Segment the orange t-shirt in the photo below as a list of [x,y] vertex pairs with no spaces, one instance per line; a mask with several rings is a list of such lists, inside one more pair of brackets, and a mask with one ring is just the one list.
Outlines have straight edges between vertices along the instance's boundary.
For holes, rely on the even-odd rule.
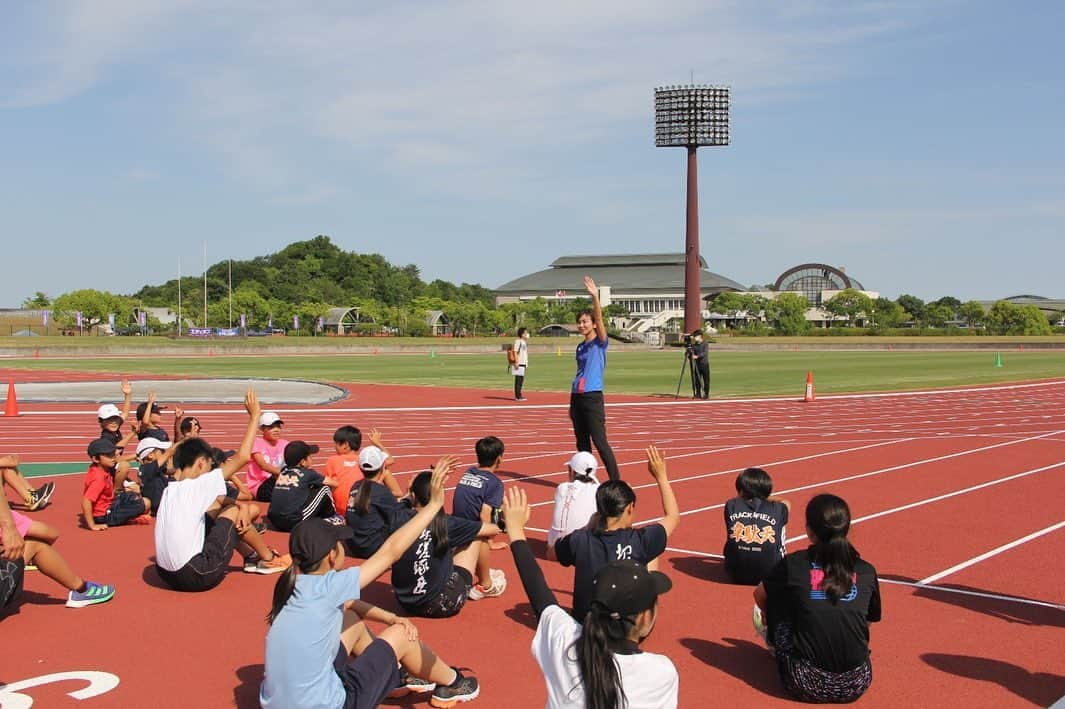
[[363,480],[363,475],[359,465],[358,452],[351,452],[347,454],[338,454],[328,458],[324,468],[324,475],[335,479],[338,484],[332,491],[333,500],[338,514],[343,516],[347,507],[351,487],[357,482]]

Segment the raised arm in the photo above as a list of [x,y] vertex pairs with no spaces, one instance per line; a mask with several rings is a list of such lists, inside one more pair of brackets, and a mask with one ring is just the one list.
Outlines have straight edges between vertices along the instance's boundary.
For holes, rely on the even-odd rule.
[[542,571],[528,546],[524,529],[530,517],[530,512],[525,490],[512,486],[507,489],[502,509],[512,554],[526,594],[538,618],[550,605],[558,605],[558,601],[548,586]]
[[405,494],[391,472],[389,467],[396,462],[384,445],[382,435],[378,429],[372,428],[369,434],[370,443],[381,450],[385,457],[385,461],[380,476],[380,482],[387,487],[392,495],[397,498],[402,498]]
[[446,455],[438,460],[432,470],[431,496],[428,504],[420,509],[415,516],[388,537],[378,551],[360,566],[359,582],[361,588],[365,588],[391,567],[418,538],[442,508],[444,500],[444,486],[448,476],[457,463],[457,457]]
[[179,406],[174,409],[173,434],[173,440],[176,442],[181,440],[180,424],[184,416],[184,412],[183,408]]
[[244,405],[249,417],[247,428],[240,447],[235,454],[222,465],[223,478],[228,479],[244,467],[251,458],[251,451],[257,434],[259,417],[261,412],[261,408],[254,390],[248,389],[245,396]]
[[137,422],[137,430],[142,431],[151,428],[151,416],[155,399],[155,393],[149,391],[143,417]]
[[121,391],[123,395],[123,405],[121,410],[123,422],[128,418],[132,405],[132,386],[128,379],[123,379],[121,383]]
[[591,277],[585,275],[584,284],[586,289],[590,296],[592,303],[594,325],[598,339],[601,341],[607,341],[607,333],[603,318],[602,309],[597,285]]
[[648,465],[648,470],[658,485],[661,498],[664,516],[661,523],[666,532],[668,538],[678,526],[680,519],[679,508],[673,491],[667,476],[667,469],[665,459],[655,446],[651,445],[646,450]]

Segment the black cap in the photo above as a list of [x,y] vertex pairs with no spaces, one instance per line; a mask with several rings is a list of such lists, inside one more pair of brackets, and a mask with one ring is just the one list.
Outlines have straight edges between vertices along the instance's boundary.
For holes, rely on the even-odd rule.
[[212,449],[212,464],[217,467],[219,467],[235,454],[236,454],[236,450],[224,450],[216,447]]
[[296,466],[304,459],[310,455],[319,452],[319,448],[317,445],[309,444],[303,441],[298,440],[287,443],[284,452],[284,458],[286,465],[291,467]]
[[114,455],[117,450],[116,444],[113,440],[106,438],[100,438],[94,440],[88,445],[87,452],[90,458],[96,457],[102,455]]
[[304,567],[309,564],[317,564],[333,549],[338,541],[353,539],[354,535],[353,529],[345,524],[333,525],[321,518],[310,518],[298,524],[291,532],[289,544],[291,554],[296,565]]
[[[136,415],[138,420],[143,420],[146,411],[148,406],[148,402],[143,402],[136,408]],[[152,403],[152,413],[160,413],[165,408],[156,403]]]
[[633,560],[614,561],[600,570],[594,578],[592,602],[600,604],[611,612],[612,617],[631,617],[651,608],[659,595],[670,590],[673,584],[666,575],[656,571],[648,571],[645,565]]

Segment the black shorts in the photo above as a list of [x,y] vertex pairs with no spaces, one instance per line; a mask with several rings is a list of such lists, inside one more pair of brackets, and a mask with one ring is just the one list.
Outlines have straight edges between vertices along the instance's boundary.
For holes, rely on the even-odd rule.
[[22,558],[12,560],[0,559],[0,617],[12,610],[17,606],[22,592],[25,564]]
[[255,493],[255,500],[261,502],[270,502],[271,500],[277,477],[271,476],[260,484]]
[[379,706],[389,693],[399,685],[399,674],[396,655],[391,645],[378,637],[357,657],[351,659],[342,643],[334,662],[334,668],[344,685],[346,694],[345,709],[371,709]]
[[468,594],[473,585],[473,580],[470,572],[461,567],[455,567],[448,581],[440,593],[425,603],[415,608],[406,608],[411,614],[428,618],[444,618],[456,615],[464,606],[468,598]]
[[179,591],[197,592],[208,590],[216,586],[222,581],[239,537],[232,521],[226,518],[219,518],[215,520],[208,519],[208,526],[202,552],[191,558],[183,567],[175,571],[170,571],[156,565],[160,578],[172,588]]
[[94,517],[94,521],[98,524],[105,524],[109,526],[120,526],[137,517],[146,513],[146,510],[143,497],[137,493],[125,491],[116,494],[105,515],[101,517]]

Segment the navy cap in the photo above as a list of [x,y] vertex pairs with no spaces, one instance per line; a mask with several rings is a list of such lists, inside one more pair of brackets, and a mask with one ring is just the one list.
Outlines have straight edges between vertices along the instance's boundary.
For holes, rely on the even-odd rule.
[[321,518],[310,518],[300,523],[292,530],[289,541],[290,553],[298,566],[305,568],[310,565],[319,563],[330,551],[334,549],[338,541],[354,539],[354,530],[346,524],[334,525]]
[[601,605],[611,612],[611,617],[631,617],[651,608],[659,595],[671,589],[672,583],[665,574],[655,571],[648,571],[645,565],[633,560],[614,561],[603,568],[596,574],[593,583],[592,603]]
[[107,438],[101,438],[93,440],[88,446],[87,451],[89,458],[96,457],[102,455],[114,455],[117,450],[115,442]]

